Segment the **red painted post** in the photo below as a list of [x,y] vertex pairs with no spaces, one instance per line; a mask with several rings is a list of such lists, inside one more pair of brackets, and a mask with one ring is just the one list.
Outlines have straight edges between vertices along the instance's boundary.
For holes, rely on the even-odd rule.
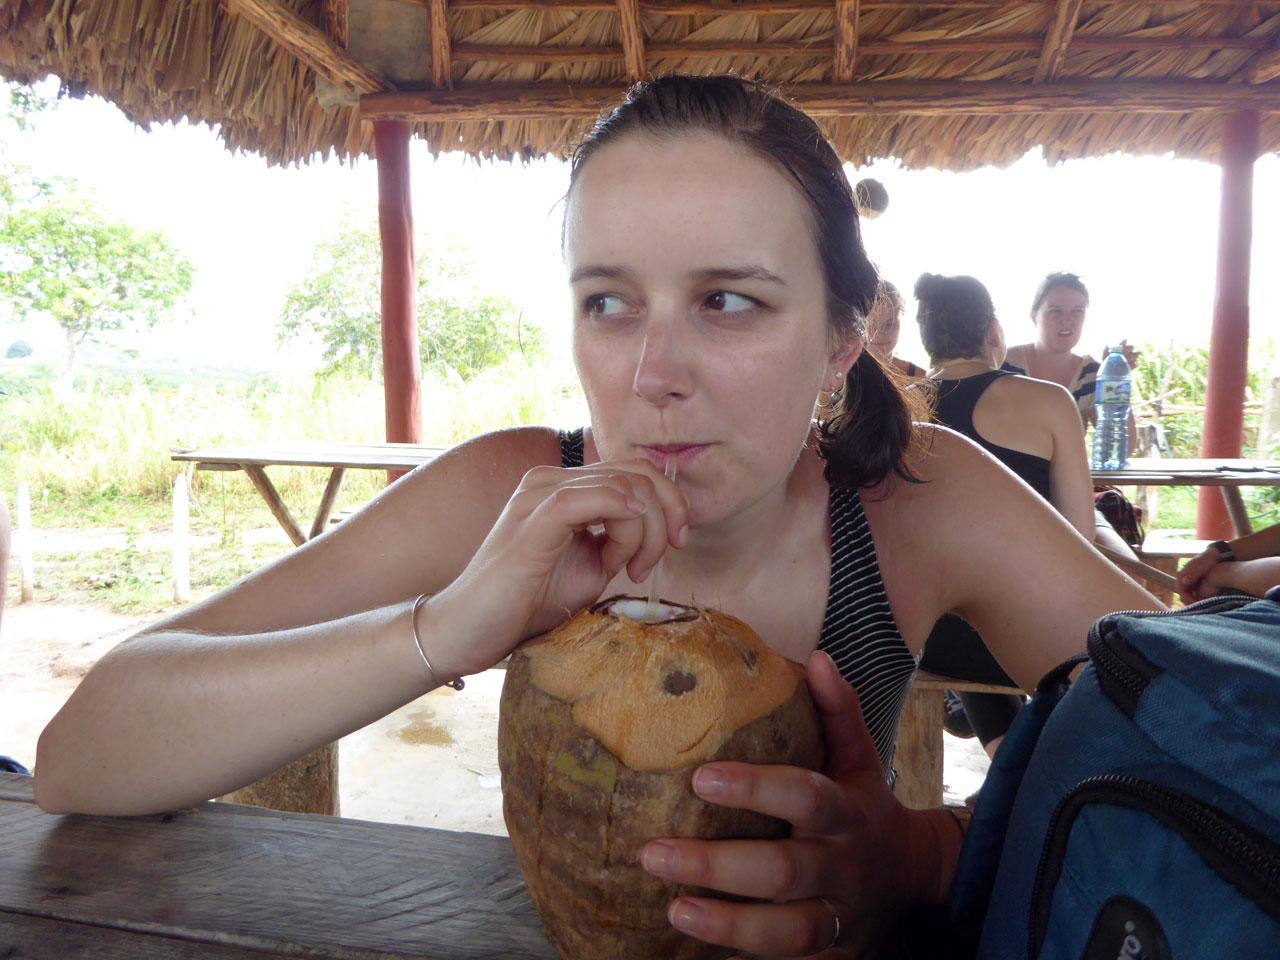
[[[1246,392],[1249,325],[1249,292],[1252,233],[1253,171],[1259,151],[1259,114],[1254,111],[1237,111],[1224,116],[1221,156],[1222,178],[1216,287],[1210,343],[1205,415],[1200,456],[1207,458],[1234,458],[1243,455],[1243,406]],[[1221,491],[1201,488],[1197,509],[1197,537],[1201,539],[1230,539],[1234,536]]]
[[[412,220],[409,150],[410,125],[402,121],[375,121],[374,126],[379,196],[379,218],[382,252],[381,304],[386,437],[388,442],[421,442],[419,355],[415,303],[415,263]],[[388,471],[388,482],[395,480],[402,472]]]

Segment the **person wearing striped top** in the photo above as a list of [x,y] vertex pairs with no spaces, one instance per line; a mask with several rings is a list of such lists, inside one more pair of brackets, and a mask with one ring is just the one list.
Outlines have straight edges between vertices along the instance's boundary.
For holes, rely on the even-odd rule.
[[[670,903],[667,918],[681,932],[746,954],[860,956],[911,907],[946,903],[963,836],[946,810],[906,810],[885,779],[900,705],[931,624],[951,610],[972,620],[1007,673],[1027,688],[1083,644],[1089,624],[1108,611],[1151,607],[1148,595],[1100,558],[1039,497],[963,436],[913,422],[913,404],[864,348],[862,324],[878,280],[861,242],[852,191],[836,153],[814,120],[762,86],[736,76],[666,76],[641,83],[577,145],[571,165],[562,242],[573,304],[573,353],[590,416],[578,467],[566,467],[559,431],[531,426],[480,435],[400,479],[341,525],[219,594],[142,631],[101,659],[43,733],[37,756],[35,799],[46,811],[133,814],[180,807],[228,792],[407,703],[437,685],[494,666],[520,642],[560,624],[571,611],[645,583],[661,559],[663,598],[715,606],[747,622],[776,651],[807,665],[807,681],[824,719],[826,770],[718,762],[690,772],[691,789],[708,802],[753,809],[791,822],[792,837],[767,843],[655,837],[641,851],[643,869],[699,893]],[[820,394],[840,394],[829,419],[812,421]]]

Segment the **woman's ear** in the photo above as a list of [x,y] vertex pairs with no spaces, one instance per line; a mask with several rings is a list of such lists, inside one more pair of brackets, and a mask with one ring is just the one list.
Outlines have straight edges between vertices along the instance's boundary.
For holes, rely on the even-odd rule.
[[841,338],[836,344],[829,361],[829,372],[839,372],[842,376],[846,376],[864,350],[866,345],[863,336],[855,334],[851,336]]

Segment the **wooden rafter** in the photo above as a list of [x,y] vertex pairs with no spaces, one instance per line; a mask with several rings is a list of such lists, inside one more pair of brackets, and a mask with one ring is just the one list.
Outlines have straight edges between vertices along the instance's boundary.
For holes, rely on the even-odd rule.
[[1077,24],[1083,0],[1057,0],[1052,23],[1046,35],[1034,79],[1035,83],[1053,82],[1059,77]]
[[645,43],[640,16],[638,0],[617,0],[617,11],[619,19],[623,56],[628,80],[633,83],[641,79],[645,72]]
[[344,50],[349,48],[349,0],[324,0],[323,5],[325,31],[331,40]]
[[833,79],[838,83],[852,83],[858,52],[858,44],[860,0],[836,0],[835,13],[835,51],[833,69]]
[[[818,13],[831,11],[831,0],[639,0],[638,6],[641,13],[676,15],[769,14]],[[616,0],[452,0],[453,8],[459,10],[550,10],[596,12],[616,10]],[[861,0],[861,9],[985,9],[1008,6],[1012,0]],[[1196,0],[1201,6],[1238,6],[1243,0]],[[1148,0],[1092,0],[1101,4],[1142,4]],[[1256,5],[1268,7],[1280,6],[1280,0],[1249,0]],[[1020,0],[1048,5],[1058,0]],[[424,4],[429,0],[404,0]]]
[[[1247,109],[1280,114],[1280,84],[1276,90],[1218,81],[1069,81],[1043,86],[997,82],[933,81],[887,81],[846,84],[801,84],[786,89],[789,99],[814,116],[895,115],[939,116],[981,114],[990,115],[1036,114],[1046,112],[1075,113],[1178,113]],[[594,116],[621,97],[621,87],[537,86],[518,87],[480,86],[443,92],[425,91],[362,96],[359,115],[364,119],[398,119],[414,121],[483,121],[499,119],[568,119]]]
[[394,90],[394,86],[359,63],[318,28],[276,0],[221,0],[228,11],[245,19],[312,69],[339,85],[363,94]]
[[452,61],[451,46],[448,31],[448,0],[429,0],[430,37],[432,60],[432,86],[437,89],[452,89]]
[[[650,43],[643,49],[646,59],[709,57],[714,58],[747,56],[770,57],[815,57],[838,56],[831,42],[784,42],[721,41],[712,42]],[[546,63],[569,62],[611,62],[625,59],[625,52],[621,47],[603,46],[582,47],[557,46],[456,44],[452,49],[453,60]],[[1039,37],[966,38],[910,41],[860,40],[857,49],[861,56],[960,53],[1030,52],[1042,49],[1043,42]],[[1270,42],[1261,38],[1222,38],[1146,37],[1142,38],[1082,37],[1075,42],[1075,49],[1101,51],[1152,50],[1267,50]]]

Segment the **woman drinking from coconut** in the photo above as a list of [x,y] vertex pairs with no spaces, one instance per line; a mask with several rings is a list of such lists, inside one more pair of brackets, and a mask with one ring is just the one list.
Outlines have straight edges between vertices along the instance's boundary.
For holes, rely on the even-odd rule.
[[[491,667],[518,645],[606,595],[636,591],[664,557],[663,597],[715,606],[749,623],[774,650],[803,663],[827,728],[827,772],[715,762],[694,773],[693,789],[710,802],[758,810],[791,821],[794,835],[783,842],[655,840],[642,857],[650,873],[752,900],[681,897],[670,905],[670,923],[698,939],[771,956],[854,956],[913,905],[945,900],[962,834],[946,811],[908,811],[894,799],[887,781],[898,714],[927,634],[942,613],[957,612],[976,625],[1004,669],[1026,689],[1083,644],[1089,624],[1111,610],[1152,608],[1152,598],[1102,559],[1052,509],[970,441],[943,429],[916,426],[901,393],[865,351],[861,327],[878,281],[861,245],[851,192],[837,156],[810,118],[753,83],[731,77],[670,77],[638,85],[575,151],[562,238],[574,303],[573,348],[592,422],[581,436],[533,427],[486,434],[462,444],[395,483],[350,520],[231,587],[131,637],[97,664],[40,738],[35,798],[47,811],[131,814],[171,809],[223,794],[392,711],[441,683]],[[840,411],[819,428],[811,421],[818,395],[841,387]]]

